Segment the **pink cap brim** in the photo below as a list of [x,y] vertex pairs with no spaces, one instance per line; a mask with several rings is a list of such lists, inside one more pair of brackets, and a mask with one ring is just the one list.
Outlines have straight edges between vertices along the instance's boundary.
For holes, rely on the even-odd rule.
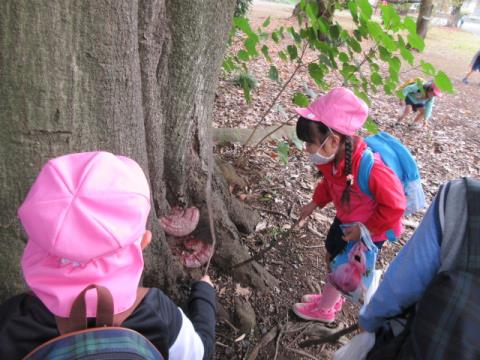
[[[30,288],[48,309],[57,316],[68,317],[74,300],[85,287],[92,284],[102,285],[109,289],[114,299],[114,313],[118,314],[130,308],[134,302],[144,264],[140,240],[111,254],[92,260],[85,264],[62,264],[58,257],[50,255],[33,241],[28,241],[21,261],[24,277]],[[87,317],[96,317],[96,291],[89,291],[86,296],[87,302]]]
[[294,108],[294,111],[301,116],[307,119],[314,121],[320,121],[320,119],[312,112],[307,108]]

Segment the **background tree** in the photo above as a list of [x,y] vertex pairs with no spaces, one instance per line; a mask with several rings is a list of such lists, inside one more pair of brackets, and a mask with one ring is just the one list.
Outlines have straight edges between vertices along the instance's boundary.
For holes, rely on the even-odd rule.
[[422,0],[420,6],[419,12],[416,25],[417,27],[417,34],[423,38],[424,39],[426,35],[428,30],[428,26],[431,19],[433,8],[433,0]]
[[458,24],[462,14],[461,13],[461,9],[464,3],[464,0],[452,0],[451,3],[451,9],[447,25],[453,27],[457,27]]
[[[76,2],[29,0],[5,0],[0,2],[0,173],[0,273],[3,281],[0,290],[0,301],[24,288],[18,263],[25,241],[15,212],[39,170],[48,158],[71,152],[103,150],[132,157],[141,165],[149,178],[153,197],[149,225],[154,234],[154,241],[146,256],[145,284],[160,286],[174,293],[184,273],[170,251],[165,236],[155,219],[170,212],[170,207],[178,204],[195,205],[201,209],[200,229],[207,227],[205,192],[209,163],[212,158],[211,119],[216,83],[236,0],[191,1],[187,7],[182,0],[125,0],[119,1],[93,0]],[[246,250],[240,245],[238,233],[251,231],[255,223],[253,213],[245,211],[239,203],[230,197],[225,181],[214,171],[212,201],[218,243],[215,263],[224,270],[248,257]],[[237,278],[261,287],[272,278],[256,263],[252,262],[238,269]]]

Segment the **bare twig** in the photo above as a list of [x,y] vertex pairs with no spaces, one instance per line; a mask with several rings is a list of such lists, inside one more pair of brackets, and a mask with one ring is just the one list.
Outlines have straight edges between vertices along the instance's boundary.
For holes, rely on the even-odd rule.
[[256,210],[266,212],[283,216],[287,218],[289,218],[290,217],[286,214],[278,211],[262,208],[254,206],[249,206],[252,208]]
[[275,352],[274,359],[272,360],[276,360],[278,355],[279,345],[280,345],[280,341],[284,333],[284,328],[285,330],[286,325],[285,325],[280,328],[278,336],[276,342]]
[[273,340],[274,340],[277,335],[279,330],[278,326],[275,326],[268,332],[264,335],[260,341],[253,349],[246,359],[247,360],[255,360],[257,357],[260,350],[267,345]]
[[315,339],[307,340],[298,345],[302,348],[314,345],[322,344],[327,343],[332,343],[336,342],[339,338],[354,331],[358,329],[359,327],[358,323],[355,323],[355,324],[347,328],[341,330],[333,334],[324,337],[319,339]]
[[303,46],[302,52],[296,66],[294,70],[286,82],[285,82],[280,90],[275,97],[270,105],[264,113],[253,129],[251,133],[243,145],[246,146],[249,142],[258,128],[263,122],[281,95],[285,90],[288,85],[292,80],[296,74],[299,69],[304,65],[302,61],[304,55],[307,48],[307,43]]
[[228,319],[222,319],[222,321],[223,321],[236,333],[240,332],[239,331],[239,329],[234,326]]
[[216,341],[216,345],[226,348],[229,348],[229,346],[222,343],[218,341]]
[[298,115],[294,114],[285,121],[283,122],[277,127],[264,136],[261,140],[258,141],[256,145],[254,145],[253,150],[254,150],[267,138],[274,133],[279,130],[284,126],[286,125]]

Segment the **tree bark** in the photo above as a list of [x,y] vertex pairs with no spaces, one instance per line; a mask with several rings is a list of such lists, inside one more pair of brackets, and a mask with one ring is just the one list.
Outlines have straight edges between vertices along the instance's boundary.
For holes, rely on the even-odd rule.
[[433,9],[433,0],[422,0],[420,7],[416,25],[417,33],[418,35],[424,39],[426,36],[428,29],[429,22],[430,22]]
[[[154,240],[145,255],[144,283],[149,286],[158,286],[175,295],[186,275],[171,252],[165,235],[158,225],[157,218],[168,213],[171,206],[178,204],[195,205],[201,209],[201,228],[206,226],[205,186],[212,153],[211,122],[215,88],[235,1],[193,1],[186,6],[181,0],[128,0],[118,1],[96,0],[72,2],[60,1],[5,0],[0,2],[0,173],[0,272],[3,282],[0,292],[0,301],[24,288],[19,266],[19,260],[26,238],[16,217],[16,211],[42,165],[50,158],[71,152],[103,150],[131,157],[140,164],[149,178],[153,203],[149,226],[154,234]],[[213,202],[218,245],[215,263],[224,268],[247,258],[249,254],[239,242],[239,231],[251,231],[255,223],[255,216],[231,198],[224,180],[215,172],[214,177]],[[238,279],[261,287],[273,280],[257,263],[253,263],[236,274]]]
[[462,0],[458,0],[453,2],[452,9],[450,13],[448,21],[447,26],[452,27],[458,27],[458,25],[461,15],[461,9],[463,5],[464,1]]

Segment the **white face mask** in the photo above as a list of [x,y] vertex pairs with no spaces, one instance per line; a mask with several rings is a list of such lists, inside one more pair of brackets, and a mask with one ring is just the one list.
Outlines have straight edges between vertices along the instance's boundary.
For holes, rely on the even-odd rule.
[[[309,153],[309,157],[312,163],[316,165],[322,165],[326,164],[330,162],[335,158],[336,152],[335,152],[331,155],[327,157],[321,155],[317,152],[318,153],[310,154]],[[329,137],[329,135],[320,146],[319,148],[322,149],[325,144]]]
[[313,153],[315,154],[310,154],[309,157],[312,163],[316,165],[323,165],[328,163],[331,162],[334,158],[336,154],[334,153],[330,156],[329,157],[325,157],[317,153]]

